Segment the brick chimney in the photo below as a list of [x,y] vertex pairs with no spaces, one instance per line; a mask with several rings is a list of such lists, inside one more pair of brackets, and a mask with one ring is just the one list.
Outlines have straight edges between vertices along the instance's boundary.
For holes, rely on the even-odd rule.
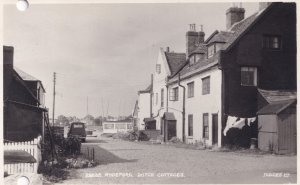
[[200,43],[204,43],[205,33],[203,31],[203,25],[200,25],[200,32],[198,32],[199,42]]
[[10,46],[3,46],[3,91],[3,98],[6,99],[9,95],[9,86],[12,80],[13,68],[13,64],[14,48]]
[[14,48],[10,46],[3,46],[3,60],[4,64],[12,65],[13,67],[13,62]]
[[272,2],[259,2],[259,11],[260,11],[268,7]]
[[199,44],[204,42],[205,33],[203,31],[202,24],[201,27],[201,31],[199,32],[196,31],[196,25],[194,24],[190,24],[190,29],[186,34],[186,51],[187,59],[188,57],[192,51],[194,51]]
[[227,30],[235,23],[240,21],[244,19],[245,9],[241,7],[233,7],[229,8],[226,12],[226,28]]

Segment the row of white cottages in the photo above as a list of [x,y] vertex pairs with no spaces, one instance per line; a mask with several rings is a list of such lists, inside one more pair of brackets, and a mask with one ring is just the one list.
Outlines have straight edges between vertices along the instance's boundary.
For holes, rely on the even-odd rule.
[[[278,114],[296,104],[296,53],[292,53],[296,49],[295,9],[294,4],[288,3],[260,3],[258,12],[244,19],[245,9],[240,7],[230,7],[226,13],[226,31],[214,31],[206,40],[203,30],[197,32],[194,24],[190,25],[190,29],[186,34],[186,53],[180,53],[170,52],[169,48],[159,50],[154,73],[151,77],[151,83],[147,89],[138,92],[138,99],[134,110],[135,125],[139,130],[150,129],[160,130],[166,142],[174,136],[187,143],[204,142],[208,145],[223,146],[227,128],[231,124],[241,128],[240,123],[247,125],[251,128],[251,123],[255,123],[264,128],[258,120],[260,110],[264,108],[263,114]],[[269,143],[279,141],[272,141],[272,136],[266,127],[262,137],[265,141],[262,147],[268,147]],[[256,135],[252,133],[254,138],[261,137]],[[272,67],[269,66],[272,61]]]

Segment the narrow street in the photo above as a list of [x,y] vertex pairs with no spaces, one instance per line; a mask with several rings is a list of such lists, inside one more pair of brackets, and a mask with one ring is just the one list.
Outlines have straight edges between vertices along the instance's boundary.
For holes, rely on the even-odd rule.
[[90,138],[82,146],[82,153],[86,152],[87,147],[95,149],[95,158],[100,164],[94,168],[78,169],[74,169],[70,170],[70,178],[62,182],[64,184],[83,184],[132,183],[174,183],[178,184],[189,183],[283,183],[296,183],[296,156],[290,156],[247,154],[228,152],[220,152],[205,150],[194,150],[165,145],[159,145],[118,140],[98,136],[97,138]]

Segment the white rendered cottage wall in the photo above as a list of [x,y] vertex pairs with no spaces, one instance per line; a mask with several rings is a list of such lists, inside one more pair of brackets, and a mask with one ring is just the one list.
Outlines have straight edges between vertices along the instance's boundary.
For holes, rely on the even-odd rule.
[[145,130],[145,127],[144,118],[150,118],[150,93],[140,93],[138,97],[138,119],[137,123],[139,131],[140,130]]
[[[185,109],[186,107],[185,120],[185,135],[187,139],[187,142],[193,143],[196,141],[203,141],[203,114],[208,112],[209,130],[209,139],[205,142],[209,145],[212,145],[212,114],[218,114],[218,146],[221,147],[221,99],[221,86],[222,76],[221,70],[216,68],[192,77],[182,80],[181,85],[185,86],[186,90],[186,102]],[[183,95],[183,91],[181,87],[179,87],[179,101],[169,101],[169,112],[173,112],[177,121],[177,137],[182,139],[182,117]],[[202,96],[202,79],[209,76],[210,76],[210,93]],[[189,113],[193,115],[193,136],[188,138],[188,117]],[[188,99],[188,89],[187,84],[194,81],[194,97]],[[178,87],[178,83],[170,85],[169,91],[170,90],[175,87]]]
[[[166,85],[166,79],[169,74],[170,76],[170,72],[166,59],[165,54],[162,48],[161,48],[159,52],[156,64],[160,65],[161,70],[159,74],[156,70],[156,65],[155,67],[155,71],[153,77],[153,92],[152,105],[153,115],[156,121],[156,129],[160,131],[161,125],[161,119],[163,115],[166,110],[166,92],[167,94]],[[164,105],[162,108],[161,103],[161,89],[164,89],[164,96],[163,94],[164,101]]]

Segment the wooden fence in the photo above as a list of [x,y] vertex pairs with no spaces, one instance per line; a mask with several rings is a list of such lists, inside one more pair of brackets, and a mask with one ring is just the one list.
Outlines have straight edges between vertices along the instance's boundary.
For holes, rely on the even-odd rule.
[[37,173],[38,165],[41,161],[41,152],[40,145],[41,137],[39,137],[31,141],[21,142],[10,142],[4,143],[4,151],[15,150],[23,150],[27,152],[33,156],[36,160],[36,162],[34,163],[20,163],[4,164],[4,171],[5,171],[9,174],[22,173],[26,172],[33,173]]

